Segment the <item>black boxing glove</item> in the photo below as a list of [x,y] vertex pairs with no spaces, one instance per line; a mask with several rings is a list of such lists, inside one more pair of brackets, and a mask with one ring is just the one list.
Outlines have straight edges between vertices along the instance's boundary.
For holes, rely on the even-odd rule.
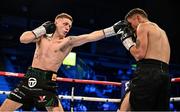
[[56,28],[55,24],[53,22],[49,21],[46,22],[42,24],[42,25],[37,28],[31,31],[34,33],[35,37],[36,38],[37,38],[45,34],[51,34],[55,32]]
[[127,21],[123,20],[122,20],[120,21],[119,21],[112,26],[103,30],[105,37],[109,37],[122,33],[123,29],[128,26],[129,26],[129,23]]
[[131,47],[135,45],[135,42],[132,40],[136,38],[134,34],[134,32],[132,28],[128,26],[126,27],[125,27],[121,33],[117,35],[121,40],[122,44],[124,45],[127,50],[130,50]]

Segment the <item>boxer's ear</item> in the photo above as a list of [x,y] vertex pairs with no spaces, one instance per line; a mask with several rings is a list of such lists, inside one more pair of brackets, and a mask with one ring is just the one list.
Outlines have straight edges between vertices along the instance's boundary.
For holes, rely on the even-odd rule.
[[57,24],[57,21],[55,19],[54,24]]

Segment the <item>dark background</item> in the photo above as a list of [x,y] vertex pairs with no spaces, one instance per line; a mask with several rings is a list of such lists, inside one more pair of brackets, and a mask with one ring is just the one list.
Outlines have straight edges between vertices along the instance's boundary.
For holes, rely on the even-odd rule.
[[[179,41],[179,19],[180,14],[178,10],[180,5],[176,2],[171,0],[125,0],[79,0],[1,0],[0,7],[0,54],[1,58],[0,61],[0,66],[1,70],[11,71],[16,72],[24,72],[31,63],[34,49],[36,47],[32,44],[26,45],[19,43],[19,38],[22,33],[27,30],[31,30],[37,27],[44,22],[49,20],[53,21],[56,15],[63,12],[70,14],[74,18],[73,26],[71,30],[69,35],[77,35],[91,32],[95,30],[103,29],[112,25],[118,21],[123,19],[125,15],[130,9],[138,7],[144,9],[149,16],[149,20],[156,23],[163,29],[166,31],[171,47],[170,71],[171,77],[179,77],[180,71],[180,55],[179,50],[180,46]],[[128,72],[129,69],[135,61],[129,54],[122,45],[119,39],[115,37],[99,40],[98,42],[88,43],[79,47],[73,49],[73,51],[77,53],[77,56],[81,59],[100,77],[99,80],[119,81],[123,78],[118,79],[116,76],[122,71]],[[179,94],[178,86],[174,86],[172,91],[173,95]],[[14,68],[6,66],[8,62],[3,60],[10,60],[11,64]],[[79,77],[75,76],[68,76],[64,75],[67,77],[76,78],[82,78],[83,76]]]
[[[34,20],[35,27],[39,25],[35,24],[36,20],[42,22],[49,20],[54,20],[54,18],[58,13],[65,12],[71,14],[74,19],[73,27],[78,27],[92,31],[110,26],[116,22],[123,19],[126,13],[131,9],[137,7],[143,8],[149,15],[149,19],[154,22],[160,25],[167,33],[171,46],[171,63],[175,64],[179,64],[179,54],[178,50],[179,46],[178,36],[179,15],[178,8],[179,4],[174,1],[166,0],[136,0],[135,1],[127,0],[121,1],[123,0],[96,0],[85,1],[79,0],[23,0],[2,0],[0,6],[0,16],[2,21],[2,25],[1,34],[3,29],[4,31],[8,23],[10,28],[11,24],[13,26],[11,30],[19,30],[15,33],[21,34],[21,31],[30,30],[33,26],[31,21]],[[106,46],[97,49],[97,52],[103,51],[103,53],[109,52],[109,50],[115,50],[110,48],[107,50],[101,50],[106,48]],[[110,43],[110,41],[107,47],[117,44],[117,48],[118,50],[119,43],[114,42]],[[19,38],[19,35],[10,38]],[[7,42],[4,42],[0,45],[5,44]],[[10,36],[10,32],[6,30],[8,33]],[[7,17],[12,16],[12,19]],[[6,23],[5,24],[4,19],[6,19]],[[2,35],[0,39],[4,37],[2,37]]]

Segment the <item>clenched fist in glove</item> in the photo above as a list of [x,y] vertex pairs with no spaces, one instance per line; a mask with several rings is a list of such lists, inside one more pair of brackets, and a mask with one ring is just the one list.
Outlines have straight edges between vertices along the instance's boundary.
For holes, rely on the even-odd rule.
[[122,33],[123,29],[129,25],[129,23],[127,21],[123,20],[120,21],[116,23],[112,26],[103,30],[105,35],[105,37],[109,37]]
[[54,23],[50,21],[48,21],[44,23],[40,26],[32,31],[34,34],[36,38],[37,38],[45,34],[50,34],[54,33],[54,32],[56,29],[56,27]]
[[128,26],[124,28],[122,32],[117,35],[117,37],[119,37],[120,38],[122,43],[125,47],[127,50],[131,50],[129,49],[136,44],[135,43],[133,40],[135,40],[136,37],[135,37],[133,29],[129,26]]

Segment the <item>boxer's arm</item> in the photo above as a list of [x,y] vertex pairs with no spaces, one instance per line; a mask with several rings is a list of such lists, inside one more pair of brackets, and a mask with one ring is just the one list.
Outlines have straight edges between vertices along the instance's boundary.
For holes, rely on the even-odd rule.
[[36,41],[40,40],[41,37],[46,34],[51,34],[55,32],[56,28],[55,24],[53,22],[49,21],[48,21],[44,23],[40,26],[31,31],[27,31],[22,34],[20,38],[20,42],[23,43],[38,42]]
[[105,36],[103,30],[97,30],[99,31],[95,31],[91,33],[87,34],[85,34],[77,36],[70,36],[68,37],[70,41],[70,45],[72,45],[74,47],[79,46],[88,42],[92,42],[100,40],[104,38],[105,38]]
[[133,46],[130,50],[131,54],[133,55],[136,60],[140,60],[144,58],[146,54],[147,50],[148,42],[148,26],[144,24],[140,24],[137,29],[136,34],[137,34],[137,38],[135,46]]
[[125,27],[128,25],[127,21],[122,20],[120,21],[119,21],[110,27],[106,28],[102,30],[95,31],[91,33],[77,36],[69,36],[71,45],[74,47],[77,46],[79,46],[88,42],[92,42],[100,40],[106,37],[107,39],[107,37],[111,37],[117,35],[118,33],[122,33],[121,32],[124,28]]
[[38,42],[36,41],[40,40],[40,38],[36,38],[36,37],[32,31],[27,31],[23,33],[20,37],[20,41],[21,43],[25,43]]

